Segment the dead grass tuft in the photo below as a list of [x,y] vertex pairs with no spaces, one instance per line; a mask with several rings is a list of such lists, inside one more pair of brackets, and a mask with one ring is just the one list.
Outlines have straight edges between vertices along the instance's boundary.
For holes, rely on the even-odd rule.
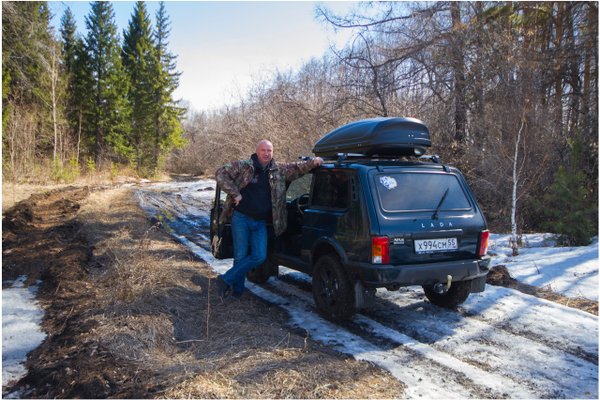
[[404,388],[394,379],[381,374],[368,364],[357,365],[352,359],[342,360],[296,349],[281,349],[273,352],[256,352],[237,359],[232,359],[223,367],[217,370],[203,372],[172,388],[163,395],[168,398],[383,398],[400,397]]
[[132,239],[128,228],[120,231],[112,238],[105,242],[106,250],[105,255],[109,263],[108,271],[103,280],[104,285],[110,289],[105,292],[108,296],[107,300],[116,305],[132,305],[136,303],[144,303],[146,299],[153,298],[171,282],[172,274],[170,269],[163,267],[168,263],[161,259],[156,259],[156,255],[152,254],[147,236],[136,242]]

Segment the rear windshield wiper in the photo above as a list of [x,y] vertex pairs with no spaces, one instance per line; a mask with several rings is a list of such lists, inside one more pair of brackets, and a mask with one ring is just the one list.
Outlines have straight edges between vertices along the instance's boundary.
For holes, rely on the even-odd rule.
[[449,192],[449,187],[447,187],[435,210],[431,218],[434,220],[438,219],[438,214],[443,203]]

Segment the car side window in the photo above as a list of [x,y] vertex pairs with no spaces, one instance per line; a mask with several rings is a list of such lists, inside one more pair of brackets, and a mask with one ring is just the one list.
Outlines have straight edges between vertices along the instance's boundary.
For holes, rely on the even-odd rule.
[[313,189],[312,206],[317,207],[321,207],[341,209],[347,208],[349,204],[349,176],[341,170],[325,170],[323,171],[319,171],[315,176],[315,184]]
[[291,182],[287,190],[286,195],[286,200],[290,201],[304,194],[308,194],[310,191],[310,187],[312,179],[312,173],[309,173]]

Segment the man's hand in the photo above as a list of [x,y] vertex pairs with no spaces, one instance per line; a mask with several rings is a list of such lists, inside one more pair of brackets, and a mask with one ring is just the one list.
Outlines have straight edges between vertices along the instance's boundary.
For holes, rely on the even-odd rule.
[[323,163],[323,159],[320,157],[315,157],[313,160],[314,165],[315,163],[314,167],[318,167],[319,166]]
[[235,207],[236,206],[238,206],[240,201],[242,200],[242,195],[240,194],[238,195],[234,198]]

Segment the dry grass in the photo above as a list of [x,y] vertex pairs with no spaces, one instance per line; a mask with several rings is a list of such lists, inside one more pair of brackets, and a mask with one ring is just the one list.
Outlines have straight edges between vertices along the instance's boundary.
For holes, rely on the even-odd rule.
[[294,332],[286,326],[288,318],[283,311],[250,295],[242,301],[221,301],[216,295],[215,274],[206,264],[192,259],[188,252],[155,227],[150,225],[135,204],[130,191],[119,189],[92,193],[83,206],[78,219],[84,222],[82,232],[94,246],[91,272],[94,282],[96,308],[91,314],[96,324],[83,340],[94,340],[120,359],[136,366],[153,377],[147,381],[148,387],[161,387],[154,395],[170,398],[387,398],[402,396],[404,386],[388,374],[369,364],[350,359],[315,343],[302,332]]
[[[171,398],[383,398],[396,397],[402,394],[397,381],[390,377],[383,377],[368,368],[357,368],[353,360],[339,360],[305,352],[299,349],[282,349],[269,352],[257,352],[231,359],[222,369],[200,373],[166,392],[164,397]],[[396,392],[390,392],[390,388],[396,388]]]

